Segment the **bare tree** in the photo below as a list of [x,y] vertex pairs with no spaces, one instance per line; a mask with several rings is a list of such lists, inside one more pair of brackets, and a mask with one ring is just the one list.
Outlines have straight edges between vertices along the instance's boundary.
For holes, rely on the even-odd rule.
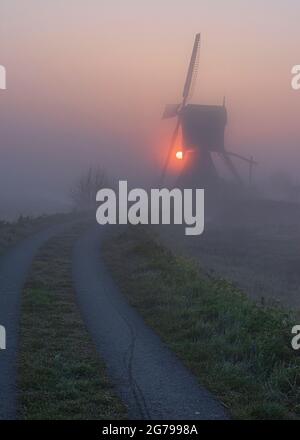
[[94,208],[96,203],[96,195],[98,191],[102,188],[109,186],[107,177],[103,169],[99,167],[95,168],[90,167],[87,172],[81,176],[71,189],[70,194],[72,201],[74,204],[76,209],[81,210],[89,210]]

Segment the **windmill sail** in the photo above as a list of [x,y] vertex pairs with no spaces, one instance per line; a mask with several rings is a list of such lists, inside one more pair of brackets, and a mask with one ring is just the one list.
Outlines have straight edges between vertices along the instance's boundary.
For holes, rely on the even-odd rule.
[[178,134],[181,123],[180,113],[185,106],[190,95],[191,87],[193,82],[195,78],[196,67],[198,66],[198,55],[200,44],[200,33],[196,34],[191,57],[186,78],[183,90],[183,100],[181,104],[177,105],[167,105],[163,117],[164,118],[168,118],[177,116],[177,121],[174,132],[172,136],[168,152],[164,166],[162,171],[161,180],[161,184],[164,180],[165,176],[171,157],[172,153]]
[[184,87],[183,92],[183,104],[186,104],[185,103],[189,97],[193,81],[197,73],[198,69],[198,58],[200,43],[200,33],[199,33],[195,35],[195,40],[192,53],[188,70]]
[[162,118],[162,119],[166,119],[171,118],[178,116],[178,113],[180,108],[180,104],[170,104],[166,105]]

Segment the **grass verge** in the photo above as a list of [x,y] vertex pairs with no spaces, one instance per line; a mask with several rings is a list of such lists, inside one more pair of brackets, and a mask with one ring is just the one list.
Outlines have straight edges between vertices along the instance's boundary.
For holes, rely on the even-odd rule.
[[131,228],[105,243],[104,254],[108,266],[132,305],[137,308],[146,321],[197,376],[200,382],[208,387],[229,409],[234,418],[243,419],[291,419],[300,418],[300,355],[291,348],[291,327],[297,323],[291,313],[280,309],[257,305],[228,281],[209,278],[198,270],[193,261],[176,256],[158,243],[145,228]]
[[33,263],[31,274],[23,293],[20,338],[19,375],[19,417],[23,419],[56,419],[121,419],[125,417],[125,409],[116,396],[106,374],[104,365],[100,359],[83,323],[76,302],[72,286],[71,263],[71,250],[76,233],[75,229],[63,237],[52,239],[41,251]]

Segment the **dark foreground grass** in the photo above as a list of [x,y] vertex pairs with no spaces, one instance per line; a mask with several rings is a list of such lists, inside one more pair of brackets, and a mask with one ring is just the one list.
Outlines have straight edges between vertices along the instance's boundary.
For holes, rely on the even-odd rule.
[[176,256],[157,243],[145,229],[133,228],[106,243],[104,252],[107,263],[132,305],[138,309],[148,323],[206,386],[229,408],[233,417],[241,419],[292,419],[300,417],[300,356],[291,347],[291,327],[297,323],[292,315],[280,309],[260,306],[255,304],[231,284],[223,280],[212,279],[201,273],[193,262]]
[[23,419],[121,419],[125,416],[124,408],[115,395],[111,385],[108,381],[103,363],[99,359],[94,346],[83,323],[76,303],[71,280],[71,251],[75,230],[66,237],[54,239],[47,244],[35,260],[32,269],[31,275],[23,294],[20,336],[21,340],[19,363],[19,417]]

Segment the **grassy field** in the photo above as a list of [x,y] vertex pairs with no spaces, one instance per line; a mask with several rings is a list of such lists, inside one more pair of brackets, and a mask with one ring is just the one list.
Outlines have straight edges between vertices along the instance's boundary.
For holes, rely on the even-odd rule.
[[203,235],[193,237],[185,236],[183,227],[176,225],[160,225],[155,227],[163,243],[177,254],[193,259],[199,263],[200,268],[218,277],[231,280],[251,298],[257,301],[263,300],[270,305],[277,305],[300,310],[300,281],[299,258],[300,216],[300,204],[295,204],[263,200],[251,200],[235,202],[224,202],[218,209],[217,213],[206,213],[205,231]]
[[104,365],[98,357],[95,347],[91,341],[80,315],[72,288],[71,261],[71,249],[77,231],[73,229],[69,234],[54,239],[45,246],[34,261],[31,273],[23,294],[20,334],[19,379],[19,418],[25,419],[121,419],[125,417],[125,409],[116,396],[106,374]]
[[234,418],[243,419],[300,419],[300,356],[291,347],[291,327],[297,323],[297,318],[288,312],[275,307],[258,305],[227,281],[210,277],[201,272],[193,261],[175,255],[159,244],[147,229],[135,227],[106,242],[104,250],[105,259],[118,283],[132,305],[137,308],[147,322],[196,375],[201,383],[207,386],[229,409]]

